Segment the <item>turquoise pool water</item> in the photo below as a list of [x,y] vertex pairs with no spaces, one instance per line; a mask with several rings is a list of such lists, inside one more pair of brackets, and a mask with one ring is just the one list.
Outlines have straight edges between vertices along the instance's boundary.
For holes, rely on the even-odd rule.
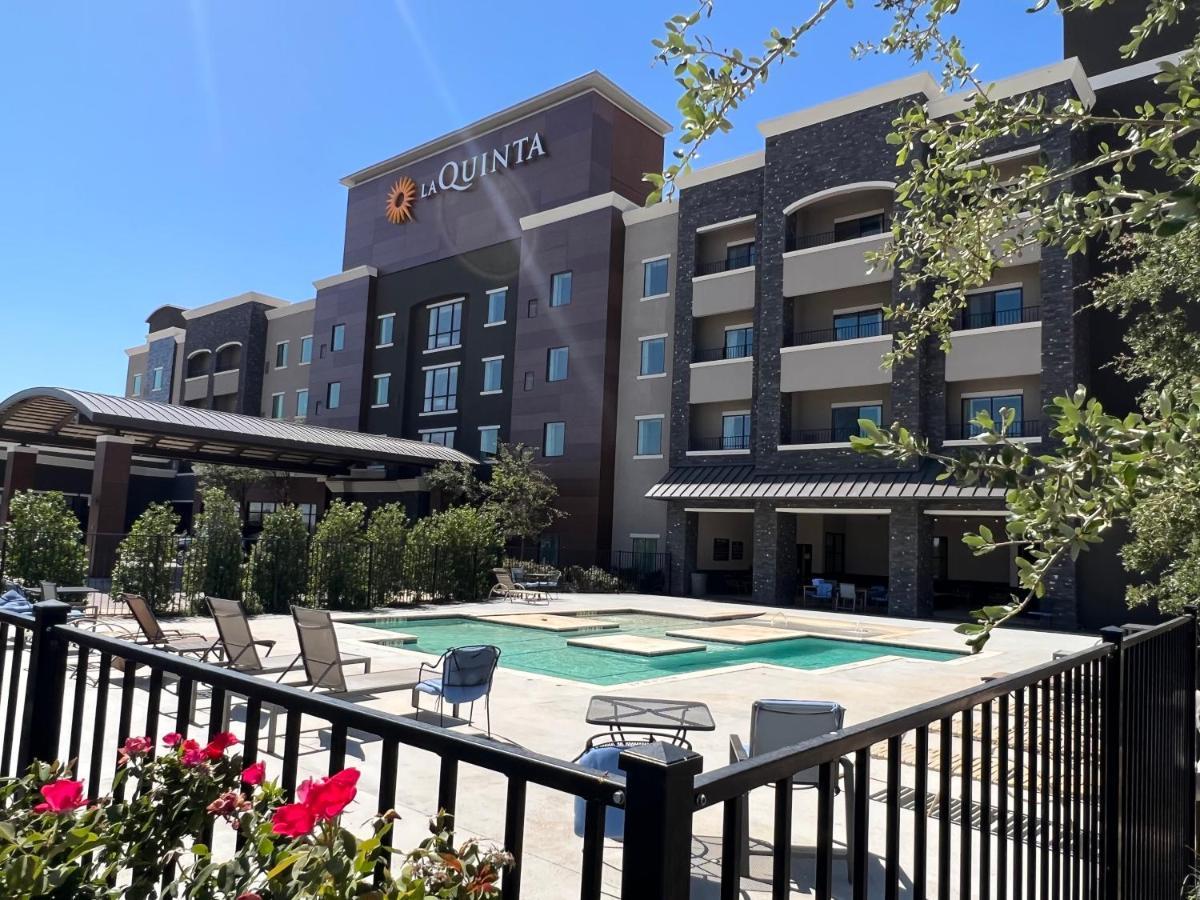
[[[615,629],[556,632],[458,617],[383,621],[363,625],[417,636],[417,644],[396,645],[438,655],[455,646],[491,644],[502,648],[501,666],[600,685],[612,685],[748,663],[768,663],[798,669],[817,669],[869,660],[887,655],[942,662],[962,654],[812,637],[745,646],[706,642],[706,650],[654,657],[567,645],[569,638],[590,634],[615,633]],[[630,613],[603,614],[604,619],[620,623],[619,632],[663,637],[666,631],[701,626],[706,623],[683,618]]]

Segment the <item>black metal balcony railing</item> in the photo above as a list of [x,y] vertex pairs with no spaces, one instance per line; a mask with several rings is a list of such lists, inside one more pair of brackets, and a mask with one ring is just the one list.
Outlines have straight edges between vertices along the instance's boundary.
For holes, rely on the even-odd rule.
[[[948,440],[967,440],[976,438],[985,431],[978,424],[970,422],[947,424],[946,436]],[[1041,420],[1017,420],[1012,423],[1007,432],[1008,437],[1040,437],[1042,432]]]
[[729,435],[725,436],[694,438],[689,442],[689,450],[697,452],[712,452],[750,449],[750,435]]
[[841,341],[887,335],[892,333],[892,323],[888,319],[877,322],[837,326],[833,328],[798,332],[790,346],[799,346],[829,342]]
[[796,444],[848,443],[851,437],[861,434],[860,428],[856,425],[842,428],[818,429],[804,429],[793,431],[789,443]]
[[748,358],[753,356],[753,342],[746,342],[720,347],[696,349],[693,358],[694,363]]
[[968,313],[964,311],[959,313],[955,326],[957,330],[966,330],[1028,323],[1040,321],[1040,306],[1028,306],[1018,309],[990,311],[978,313]]
[[757,266],[757,250],[751,252],[740,254],[724,259],[699,263],[695,265],[694,273],[696,277]]
[[886,234],[891,228],[891,217],[885,217],[881,231],[875,234],[848,234],[835,231],[799,235],[790,233],[786,235],[785,248],[787,252],[797,250],[829,245],[863,237],[872,237]]

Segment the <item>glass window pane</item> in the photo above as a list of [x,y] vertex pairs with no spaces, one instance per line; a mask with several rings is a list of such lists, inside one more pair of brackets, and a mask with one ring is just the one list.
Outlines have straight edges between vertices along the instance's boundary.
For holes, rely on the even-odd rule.
[[502,389],[502,360],[496,359],[494,360],[488,360],[484,362],[483,383],[483,391],[497,391]]
[[565,422],[547,422],[544,427],[543,450],[543,455],[549,457],[562,456],[564,452],[565,436]]
[[345,324],[337,324],[332,328],[331,347],[332,351],[340,351],[344,349],[345,337]]
[[641,362],[640,375],[660,374],[665,372],[665,338],[660,338],[641,341]]
[[312,336],[304,336],[301,340],[300,363],[307,364],[311,363],[312,353]]
[[754,264],[756,246],[753,241],[727,246],[726,251],[726,270],[749,267]]
[[328,384],[327,397],[327,407],[330,409],[337,409],[340,405],[340,382],[332,382]]
[[995,294],[995,325],[1002,325],[1017,324],[1021,322],[1021,315],[1023,303],[1023,293],[1021,288],[1001,290]]
[[555,307],[563,306],[570,303],[572,299],[572,273],[568,271],[552,275],[551,295],[550,306]]
[[506,311],[507,291],[498,291],[488,295],[488,309],[487,322],[490,324],[501,322],[505,320]]
[[498,449],[498,434],[499,428],[480,428],[480,452],[482,456],[495,456]]
[[389,315],[378,319],[377,340],[377,345],[382,346],[393,343],[393,337],[394,317]]
[[276,355],[275,364],[276,368],[283,368],[287,366],[288,362],[288,352],[289,346],[288,342],[281,342],[276,345]]
[[669,259],[652,260],[644,264],[644,280],[643,297],[659,296],[667,293]]
[[569,366],[569,348],[564,347],[551,348],[548,352],[547,381],[559,381],[567,378]]
[[637,441],[636,455],[656,455],[661,454],[662,450],[661,440],[663,419],[648,419],[638,420]]
[[308,401],[309,393],[307,389],[301,389],[297,391],[297,405],[296,416],[303,417],[307,415],[308,407]]
[[378,376],[374,379],[375,383],[375,390],[374,403],[377,405],[383,405],[388,403],[388,397],[390,385],[390,376]]

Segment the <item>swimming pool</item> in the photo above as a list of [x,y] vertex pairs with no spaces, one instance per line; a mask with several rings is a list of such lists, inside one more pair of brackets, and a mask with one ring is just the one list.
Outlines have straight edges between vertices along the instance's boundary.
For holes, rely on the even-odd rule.
[[[818,669],[892,656],[939,662],[957,658],[963,654],[876,643],[866,643],[807,636],[757,645],[737,645],[704,641],[704,650],[655,657],[567,645],[571,638],[597,635],[594,629],[558,632],[463,617],[395,619],[356,623],[365,626],[417,636],[417,642],[394,645],[438,655],[453,647],[488,643],[502,648],[501,665],[505,667],[599,685],[613,685],[749,663],[765,663],[799,669]],[[604,634],[622,633],[662,638],[668,630],[701,626],[706,623],[686,618],[638,613],[603,613],[603,619],[618,623],[618,629],[605,629]]]

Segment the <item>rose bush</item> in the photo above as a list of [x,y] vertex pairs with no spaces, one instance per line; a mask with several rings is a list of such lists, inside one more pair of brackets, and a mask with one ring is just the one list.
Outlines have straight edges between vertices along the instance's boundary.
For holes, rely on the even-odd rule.
[[[432,836],[396,863],[386,841],[395,813],[373,818],[369,835],[361,838],[342,826],[342,816],[356,798],[359,773],[355,768],[302,782],[290,803],[283,790],[267,779],[263,761],[244,766],[242,758],[229,752],[239,741],[232,733],[221,733],[204,743],[171,732],[162,739],[163,750],[157,757],[149,737],[129,737],[118,750],[118,767],[110,796],[96,799],[61,763],[36,764],[24,778],[0,780],[0,897],[93,900],[191,898],[198,900],[365,900],[424,900],[430,898],[485,900],[499,896],[499,874],[513,861],[507,853],[469,841],[455,849],[445,816],[431,822]],[[237,850],[218,861],[206,840],[219,825],[237,830]]]

